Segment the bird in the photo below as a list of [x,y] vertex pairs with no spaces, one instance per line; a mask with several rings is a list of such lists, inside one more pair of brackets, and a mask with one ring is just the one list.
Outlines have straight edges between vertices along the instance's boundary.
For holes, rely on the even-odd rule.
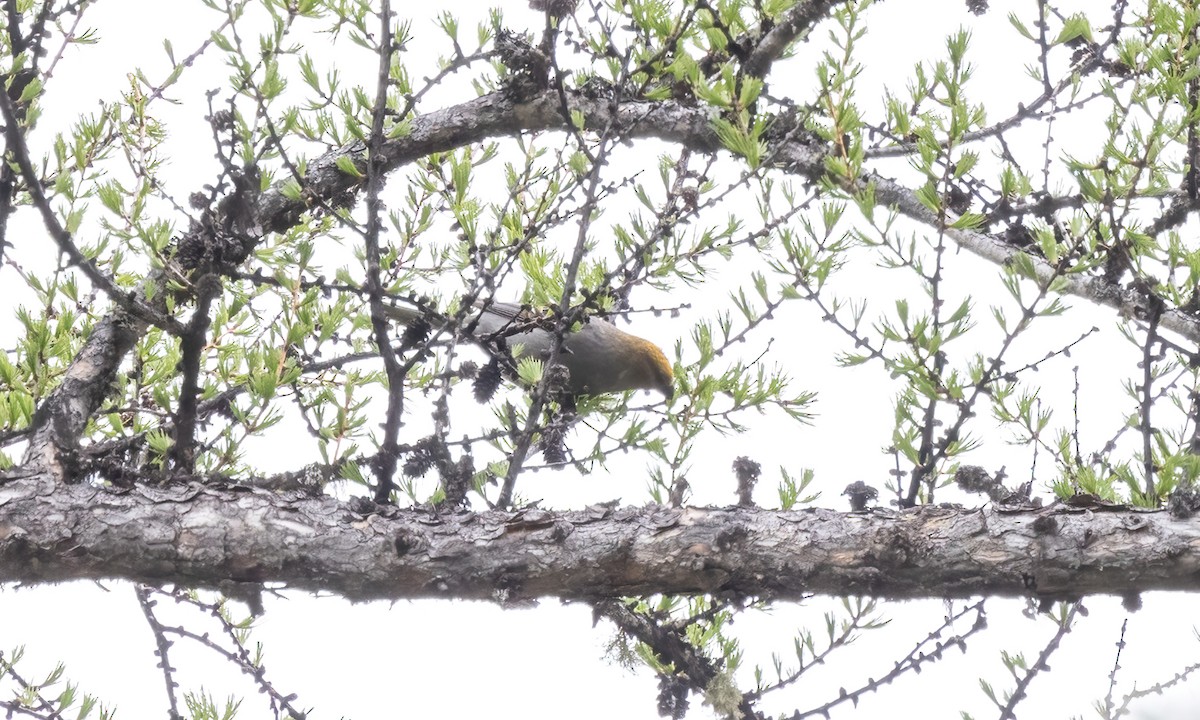
[[[659,391],[667,401],[674,396],[674,379],[672,365],[659,347],[649,340],[624,332],[608,321],[598,317],[588,317],[577,330],[565,332],[558,360],[569,372],[567,388],[573,395],[597,395],[642,389]],[[473,305],[474,311],[463,324],[476,342],[483,344],[502,338],[506,346],[519,353],[516,357],[529,357],[544,360],[549,357],[554,341],[554,321],[551,315],[514,303],[476,300]],[[418,308],[384,305],[385,313],[405,327],[429,318],[430,313]]]

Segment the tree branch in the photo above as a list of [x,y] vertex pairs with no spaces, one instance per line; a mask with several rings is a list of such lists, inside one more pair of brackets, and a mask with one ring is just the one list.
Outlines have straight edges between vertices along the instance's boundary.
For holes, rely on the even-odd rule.
[[813,593],[901,598],[993,595],[1068,598],[1097,593],[1125,595],[1155,590],[1200,590],[1200,557],[1190,550],[1200,542],[1200,524],[1164,513],[1058,505],[1030,511],[965,510],[931,505],[910,510],[845,513],[819,509],[783,512],[751,508],[592,507],[575,512],[526,511],[443,514],[365,504],[368,511],[327,497],[195,483],[112,491],[83,483],[55,487],[49,474],[21,477],[0,474],[0,581],[33,584],[83,578],[122,578],[145,583],[217,587],[225,583],[282,583],[299,590],[332,592],[354,600],[432,597],[514,600],[547,596],[587,599],[654,594],[726,593],[794,600]]
[[799,0],[770,31],[766,33],[745,59],[742,66],[744,72],[755,77],[764,77],[769,71],[774,62],[778,60],[800,34],[809,31],[818,21],[827,17],[834,6],[844,4],[846,0]]

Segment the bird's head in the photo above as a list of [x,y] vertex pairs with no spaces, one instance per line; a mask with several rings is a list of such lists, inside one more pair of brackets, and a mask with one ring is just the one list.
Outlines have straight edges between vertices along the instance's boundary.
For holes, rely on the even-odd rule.
[[654,390],[662,393],[668,401],[674,396],[673,372],[672,365],[661,349],[652,342],[638,338],[637,355],[638,359],[637,366],[638,376],[637,388]]

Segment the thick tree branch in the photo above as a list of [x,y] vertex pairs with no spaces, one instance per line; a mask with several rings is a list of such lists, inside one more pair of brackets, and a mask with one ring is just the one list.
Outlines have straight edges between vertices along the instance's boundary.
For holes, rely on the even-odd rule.
[[936,507],[854,514],[816,509],[786,512],[749,508],[594,508],[560,513],[539,510],[445,514],[378,506],[378,514],[361,512],[332,498],[193,484],[111,491],[86,484],[56,486],[47,473],[24,478],[0,475],[0,582],[40,583],[82,578],[123,578],[144,583],[218,587],[226,583],[281,583],[300,590],[333,592],[352,599],[440,597],[512,600],[549,596],[589,599],[646,594],[730,593],[793,600],[812,593],[900,598],[993,595],[1067,598],[1096,593],[1130,594],[1154,590],[1200,590],[1200,524],[1165,513],[1056,506],[1021,513]]
[[118,307],[94,327],[91,334],[64,374],[58,386],[39,406],[34,416],[27,451],[22,461],[29,470],[45,470],[64,480],[74,475],[70,453],[91,416],[111,393],[120,363],[145,330],[146,325]]
[[[1006,242],[998,235],[948,228],[945,234],[961,247],[1000,266],[1009,265],[1020,253],[1028,256],[1039,280],[1045,282],[1056,280],[1060,292],[1081,297],[1097,304],[1114,308],[1125,318],[1147,319],[1156,300],[1137,289],[1123,287],[1108,281],[1104,277],[1085,273],[1061,274],[1043,258]],[[912,189],[892,180],[874,175],[868,180],[875,185],[875,199],[880,206],[894,208],[902,215],[923,224],[935,226],[937,216],[920,203]],[[1159,317],[1159,326],[1178,333],[1192,341],[1200,342],[1200,320],[1180,310],[1166,308]],[[804,151],[801,159],[807,162],[810,151]]]
[[845,0],[799,0],[770,31],[766,33],[746,58],[742,65],[744,72],[757,77],[765,76],[775,61],[779,59],[791,46],[793,42],[800,34],[808,31],[819,21],[828,16],[834,6],[844,4]]

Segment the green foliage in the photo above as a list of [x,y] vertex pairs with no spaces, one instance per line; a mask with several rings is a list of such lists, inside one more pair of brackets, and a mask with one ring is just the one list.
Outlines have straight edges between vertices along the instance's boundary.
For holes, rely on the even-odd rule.
[[115,716],[114,711],[100,703],[96,697],[88,694],[80,695],[78,686],[65,678],[65,666],[59,663],[39,681],[33,680],[35,669],[22,665],[25,652],[24,647],[17,647],[6,653],[0,652],[0,688],[7,689],[12,704],[8,706],[10,712],[27,713],[31,716],[37,716],[70,717],[76,720],[91,718],[106,720]]
[[223,705],[219,705],[211,694],[201,691],[197,693],[188,692],[184,694],[185,703],[192,720],[232,720],[236,717],[242,701],[231,696],[227,697]]

